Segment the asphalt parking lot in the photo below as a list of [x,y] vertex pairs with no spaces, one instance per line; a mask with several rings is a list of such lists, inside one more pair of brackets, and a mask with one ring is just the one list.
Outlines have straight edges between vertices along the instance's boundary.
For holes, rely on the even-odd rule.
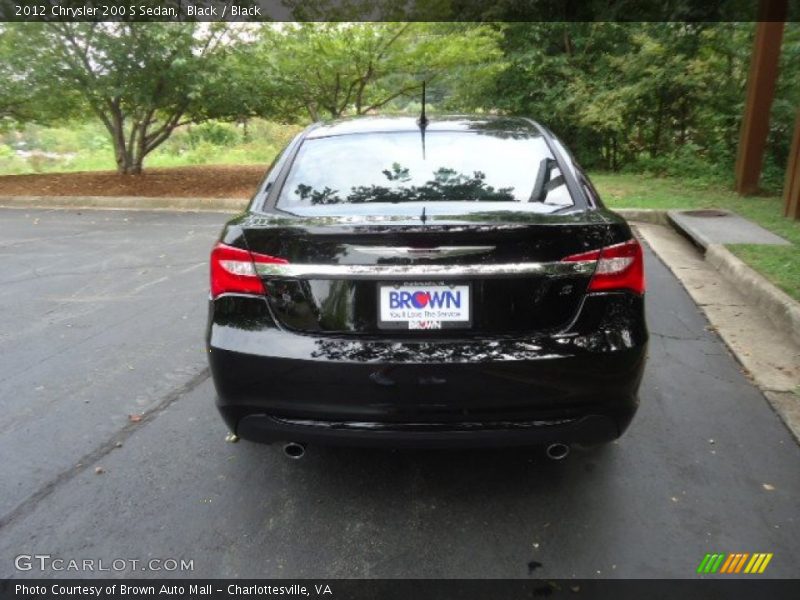
[[[800,561],[800,449],[758,390],[754,388],[675,278],[651,252],[647,252],[648,317],[652,338],[639,415],[620,442],[598,450],[575,450],[565,462],[554,463],[535,450],[461,451],[386,451],[310,448],[303,461],[288,461],[277,448],[224,441],[226,430],[216,411],[202,344],[206,313],[206,256],[225,216],[221,214],[0,209],[0,577],[77,575],[81,574],[15,570],[14,558],[21,554],[45,554],[66,559],[191,559],[195,570],[174,575],[205,577],[691,577],[706,552],[774,552],[766,577],[798,577]],[[164,572],[120,572],[113,575],[164,576]]]

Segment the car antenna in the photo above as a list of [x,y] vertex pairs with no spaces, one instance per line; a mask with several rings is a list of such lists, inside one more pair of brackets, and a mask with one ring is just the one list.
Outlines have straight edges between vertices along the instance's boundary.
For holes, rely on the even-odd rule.
[[[424,161],[426,157],[425,146],[425,132],[429,121],[426,115],[426,83],[423,79],[422,86],[422,101],[421,112],[418,123],[420,129],[422,148],[422,157]],[[425,206],[423,206],[420,218],[424,226],[427,220]]]
[[418,120],[419,126],[423,131],[427,125],[429,120],[426,115],[426,83],[424,80],[422,83],[422,99],[421,114]]
[[422,81],[422,100],[421,113],[418,122],[420,128],[422,148],[422,157],[425,161],[425,136],[426,128],[429,122],[429,121],[426,115],[426,82]]

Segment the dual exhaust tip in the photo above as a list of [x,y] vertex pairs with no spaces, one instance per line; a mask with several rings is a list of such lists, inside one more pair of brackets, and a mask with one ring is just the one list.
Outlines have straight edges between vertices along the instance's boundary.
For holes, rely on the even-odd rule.
[[546,446],[545,452],[548,458],[555,461],[559,461],[565,459],[569,455],[570,451],[570,446],[566,444],[562,443],[553,443]]
[[[569,455],[570,449],[569,445],[562,443],[552,443],[546,447],[545,452],[548,458],[555,461],[559,461],[564,459]],[[283,445],[283,451],[286,457],[293,460],[301,460],[305,455],[306,451],[305,444],[296,442],[288,442]]]
[[305,455],[305,444],[300,443],[296,442],[288,442],[283,445],[283,451],[286,457],[293,460],[298,460],[302,459]]

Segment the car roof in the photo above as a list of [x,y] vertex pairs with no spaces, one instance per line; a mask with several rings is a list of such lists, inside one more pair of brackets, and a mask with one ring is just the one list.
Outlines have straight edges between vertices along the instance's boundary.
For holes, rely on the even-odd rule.
[[[362,116],[313,124],[307,131],[304,138],[311,139],[344,135],[371,133],[411,132],[419,132],[420,128],[418,118],[409,116]],[[523,118],[491,115],[471,116],[449,115],[447,116],[430,116],[425,128],[426,132],[441,131],[459,131],[504,132],[535,136],[542,135],[533,122]]]

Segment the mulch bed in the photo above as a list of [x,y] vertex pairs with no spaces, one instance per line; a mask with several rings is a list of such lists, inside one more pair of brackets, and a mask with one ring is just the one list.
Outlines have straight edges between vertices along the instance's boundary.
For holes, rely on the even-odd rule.
[[0,196],[124,196],[169,197],[240,198],[249,198],[266,172],[267,166],[253,165],[242,166],[214,165],[171,168],[146,168],[141,176],[120,175],[112,171],[37,174],[0,176]]

